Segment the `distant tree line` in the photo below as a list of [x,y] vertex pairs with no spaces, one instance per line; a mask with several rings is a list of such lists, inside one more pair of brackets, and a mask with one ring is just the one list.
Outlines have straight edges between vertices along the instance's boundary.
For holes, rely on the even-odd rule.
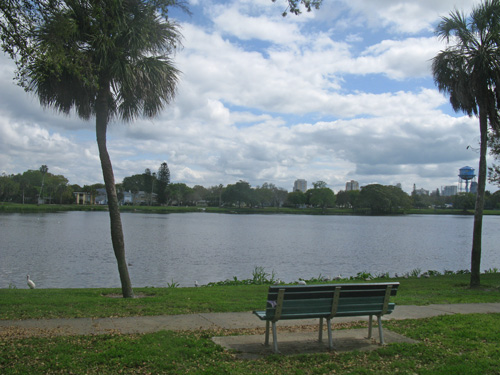
[[[428,208],[432,207],[443,208],[451,207],[464,210],[474,210],[475,194],[469,193],[462,193],[452,196],[441,196],[438,189],[428,195],[408,194],[397,187],[374,184],[368,185],[357,191],[339,191],[335,194],[324,181],[313,182],[313,187],[305,192],[299,191],[290,192],[271,183],[266,183],[252,188],[249,183],[242,180],[225,186],[221,184],[208,187],[197,185],[190,187],[183,183],[171,183],[168,165],[164,161],[155,173],[148,168],[143,173],[125,177],[122,183],[117,185],[118,199],[123,202],[125,192],[142,193],[148,198],[142,204],[152,205],[179,206],[205,205],[211,207],[250,207],[254,208],[277,207],[291,207],[295,208],[312,207],[323,209],[332,208],[351,209],[355,211],[364,211],[376,214],[388,214],[402,212],[410,208]],[[63,176],[50,173],[47,166],[43,165],[37,170],[29,170],[16,175],[3,174],[0,178],[0,202],[35,204],[41,202],[51,204],[75,204],[75,192],[84,192],[95,198],[98,194],[98,189],[104,189],[104,184],[97,184],[80,186],[69,184],[68,179]],[[500,209],[500,190],[493,194],[487,191],[485,195],[485,209]]]

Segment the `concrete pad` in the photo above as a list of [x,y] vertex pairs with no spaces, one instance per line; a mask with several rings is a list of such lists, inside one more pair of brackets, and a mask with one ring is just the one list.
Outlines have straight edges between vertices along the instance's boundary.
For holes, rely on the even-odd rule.
[[[281,355],[289,355],[319,353],[329,353],[327,336],[326,331],[323,337],[323,342],[318,342],[318,337],[317,332],[300,332],[292,333],[284,332],[282,333],[278,332],[278,347]],[[269,346],[264,346],[264,335],[246,335],[244,336],[227,336],[213,337],[211,341],[229,350],[234,350],[238,352],[237,357],[244,359],[254,359],[273,354],[271,337]],[[368,332],[367,329],[350,329],[346,330],[337,330],[333,332],[333,337],[334,351],[338,352],[355,351],[364,351],[375,350],[381,347],[378,341],[378,334],[371,339],[366,338]],[[384,330],[384,339],[386,344],[397,343],[409,343],[411,344],[419,342],[396,333],[389,330]]]

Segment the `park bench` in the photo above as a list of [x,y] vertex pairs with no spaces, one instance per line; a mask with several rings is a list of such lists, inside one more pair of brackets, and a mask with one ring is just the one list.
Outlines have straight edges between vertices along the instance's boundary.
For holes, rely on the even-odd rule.
[[369,316],[369,323],[368,338],[372,338],[372,322],[373,316],[377,316],[380,344],[384,345],[381,317],[394,311],[395,304],[389,302],[390,297],[396,295],[399,285],[398,281],[390,283],[365,283],[343,284],[307,285],[275,285],[269,287],[266,310],[252,312],[260,319],[266,321],[265,345],[269,345],[269,327],[272,323],[273,343],[273,351],[278,354],[277,332],[276,323],[280,320],[303,319],[319,318],[319,341],[322,342],[323,326],[323,319],[327,320],[328,337],[329,349],[333,349],[331,318],[339,317]]

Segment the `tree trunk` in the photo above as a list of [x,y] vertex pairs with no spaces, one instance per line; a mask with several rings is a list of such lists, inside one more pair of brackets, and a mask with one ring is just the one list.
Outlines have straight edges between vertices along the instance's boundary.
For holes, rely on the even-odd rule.
[[108,200],[108,204],[110,219],[111,235],[113,248],[118,265],[119,274],[122,288],[122,293],[124,298],[133,298],[134,296],[125,256],[125,249],[123,232],[118,202],[113,171],[111,161],[107,150],[106,141],[106,135],[108,120],[108,106],[107,102],[109,90],[101,90],[97,99],[96,108],[96,131],[97,141],[102,169]]
[[487,152],[488,121],[485,109],[481,105],[479,109],[480,131],[480,154],[478,178],[474,219],[471,259],[471,272],[470,287],[476,287],[480,285],[480,273],[481,251],[482,227],[485,189],[486,182],[487,168],[486,158]]

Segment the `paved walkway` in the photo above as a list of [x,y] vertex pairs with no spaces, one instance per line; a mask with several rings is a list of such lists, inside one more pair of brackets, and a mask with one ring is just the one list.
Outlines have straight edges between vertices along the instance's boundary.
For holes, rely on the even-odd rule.
[[[162,330],[188,330],[262,328],[266,325],[250,312],[240,312],[238,313],[207,313],[183,315],[148,316],[116,318],[89,318],[55,319],[5,320],[0,320],[0,333],[10,328],[21,328],[32,331],[49,331],[53,334],[62,335],[78,335],[103,334],[113,332],[126,334],[133,333],[147,333]],[[393,313],[384,317],[385,320],[392,319],[416,319],[441,315],[479,313],[500,313],[500,303],[483,303],[481,304],[440,304],[421,306],[398,305]],[[278,326],[297,326],[318,324],[316,319],[306,320],[280,321]],[[359,318],[335,318],[333,323],[338,323],[359,320],[367,320],[367,317]]]

